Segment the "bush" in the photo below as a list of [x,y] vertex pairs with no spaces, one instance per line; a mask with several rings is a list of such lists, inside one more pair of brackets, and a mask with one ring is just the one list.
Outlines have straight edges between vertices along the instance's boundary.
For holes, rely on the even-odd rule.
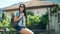
[[46,24],[47,26],[48,22],[48,14],[46,14],[42,16],[41,19],[41,23]]
[[14,30],[14,27],[13,29],[10,23],[11,23],[11,18],[8,18],[5,13],[2,13],[2,20],[0,22],[0,27],[6,29],[6,28],[10,30],[10,31],[13,30]]
[[46,14],[42,16],[41,15],[40,20],[41,20],[36,27],[38,28],[36,29],[46,29],[46,27],[48,23],[48,14]]
[[31,11],[26,11],[26,15],[32,15],[33,17],[34,13]]
[[60,10],[60,3],[58,6],[58,10]]
[[4,14],[6,13],[2,13],[2,20],[0,22],[0,27],[8,27],[10,23],[10,18],[9,18]]
[[32,12],[31,10],[30,14],[27,14],[27,27],[31,29],[35,29],[46,28],[46,26],[48,23],[48,14],[46,14],[41,17],[40,17],[36,14],[33,13],[33,16],[31,12]]
[[28,15],[27,18],[27,27],[31,29],[35,29],[36,28],[36,24],[37,26],[38,24],[41,20],[40,20],[38,15],[36,14],[35,13],[32,17],[32,15]]

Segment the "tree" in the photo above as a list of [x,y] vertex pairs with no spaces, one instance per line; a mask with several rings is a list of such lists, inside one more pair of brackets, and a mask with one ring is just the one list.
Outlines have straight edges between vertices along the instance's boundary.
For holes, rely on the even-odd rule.
[[60,3],[58,6],[58,10],[60,10]]
[[31,29],[37,29],[36,26],[36,24],[37,26],[40,21],[39,16],[36,14],[35,13],[32,17],[32,15],[28,15],[27,18],[27,27]]
[[33,17],[34,13],[31,11],[26,11],[26,15],[32,15]]

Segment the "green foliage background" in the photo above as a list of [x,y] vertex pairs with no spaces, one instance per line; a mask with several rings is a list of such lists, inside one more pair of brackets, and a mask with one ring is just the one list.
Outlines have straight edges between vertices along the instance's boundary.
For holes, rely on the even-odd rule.
[[14,30],[16,29],[12,28],[10,22],[11,24],[11,18],[7,17],[7,16],[3,11],[2,15],[1,19],[2,19],[0,22],[0,28],[6,29],[7,27],[9,30],[10,31]]
[[45,24],[45,27],[48,23],[48,14],[46,14],[41,17],[40,16],[36,14],[31,11],[30,12],[26,12],[28,13],[27,16],[27,27],[31,29],[36,29],[40,28],[40,26],[39,28],[40,24]]
[[[33,12],[31,11],[27,11],[26,13],[27,17],[26,22],[28,28],[31,29],[36,29],[40,28],[41,23],[45,24],[45,27],[48,23],[48,15],[46,14],[41,17]],[[11,18],[7,17],[8,16],[4,13],[2,13],[2,20],[0,22],[0,27],[7,28],[11,31],[15,30],[11,25]]]

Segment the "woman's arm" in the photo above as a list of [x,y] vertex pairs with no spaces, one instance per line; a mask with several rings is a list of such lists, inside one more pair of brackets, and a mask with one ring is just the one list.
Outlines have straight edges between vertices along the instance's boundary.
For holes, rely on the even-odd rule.
[[20,17],[16,16],[14,18],[14,22],[16,22],[21,19],[24,15],[24,13],[22,13]]

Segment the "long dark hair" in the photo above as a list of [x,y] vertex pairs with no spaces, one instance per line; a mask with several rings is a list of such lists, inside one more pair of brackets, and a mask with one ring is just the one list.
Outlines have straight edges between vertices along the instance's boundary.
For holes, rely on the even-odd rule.
[[24,9],[23,12],[25,17],[27,18],[26,13],[26,9],[24,4],[21,4],[20,3],[19,10],[20,12],[20,7],[23,7],[20,5],[23,5]]

